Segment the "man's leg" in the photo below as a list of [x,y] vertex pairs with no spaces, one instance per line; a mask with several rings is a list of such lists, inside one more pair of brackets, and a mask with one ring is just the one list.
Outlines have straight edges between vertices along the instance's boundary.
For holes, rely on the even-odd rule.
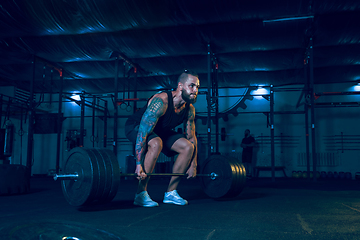
[[[163,145],[162,141],[160,137],[155,137],[148,142],[148,147],[144,160],[143,168],[146,173],[152,173],[152,172],[154,168],[158,157],[162,149]],[[150,176],[149,176],[145,179],[140,181],[138,186],[137,193],[139,193],[143,191],[147,191],[147,187]]]
[[252,158],[251,154],[248,153],[244,156],[246,156],[245,159],[246,159],[245,162],[245,168],[246,174],[248,177],[252,177],[253,174],[251,173],[253,173],[252,162],[251,160]]
[[[185,173],[192,159],[194,151],[194,145],[186,139],[184,138],[179,138],[173,145],[170,149],[178,153],[179,153],[177,158],[173,166],[173,173]],[[173,176],[170,181],[167,191],[168,192],[172,191],[176,189],[182,177],[178,176]]]

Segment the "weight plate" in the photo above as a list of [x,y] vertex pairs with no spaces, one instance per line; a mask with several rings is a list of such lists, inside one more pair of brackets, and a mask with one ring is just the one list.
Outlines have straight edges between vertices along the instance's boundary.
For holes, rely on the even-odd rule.
[[232,172],[232,181],[230,189],[226,195],[225,196],[229,198],[232,197],[236,196],[237,189],[239,186],[239,179],[241,178],[240,173],[240,167],[237,163],[237,161],[234,161],[234,159],[228,157],[225,159],[229,162]]
[[228,192],[224,197],[228,197],[228,198],[237,196],[237,191],[239,187],[240,183],[239,179],[241,178],[240,173],[241,173],[240,168],[237,161],[232,158],[227,157],[226,159],[229,163],[232,171],[232,183],[229,191]]
[[101,203],[108,202],[108,200],[112,185],[112,173],[113,171],[111,163],[108,156],[105,153],[102,149],[94,149],[92,150],[96,151],[99,156],[98,158],[101,158],[102,162],[104,165],[105,169],[105,173],[104,180],[105,184],[104,189],[102,195],[98,200]]
[[76,173],[80,176],[75,180],[62,180],[61,184],[62,188],[63,194],[68,203],[73,206],[80,206],[88,204],[94,200],[98,190],[99,182],[99,172],[98,165],[92,154],[90,156],[88,151],[84,148],[76,147],[71,150],[67,159],[63,170],[65,174],[71,174]]
[[103,156],[107,156],[107,158],[106,157],[103,159],[107,159],[108,163],[110,164],[112,172],[111,177],[111,188],[108,197],[103,201],[109,202],[113,200],[117,193],[120,183],[120,167],[117,158],[113,152],[114,151],[112,151],[108,149],[99,149],[100,152]]
[[209,197],[217,199],[218,198],[223,198],[234,197],[238,195],[242,190],[245,184],[244,179],[246,176],[245,171],[243,171],[242,164],[241,165],[236,161],[227,157],[220,155],[211,155],[205,162],[201,171],[202,174],[210,174],[214,172],[219,176],[213,180],[208,177],[201,178],[201,184],[204,191]]
[[111,183],[109,184],[106,182],[109,181],[109,176],[107,175],[106,168],[103,158],[96,149],[92,148],[87,148],[89,149],[85,149],[89,152],[89,155],[92,154],[97,163],[99,171],[99,181],[97,193],[95,197],[94,198],[95,201],[98,201],[102,199],[104,194],[106,194],[106,191],[108,191],[108,185],[111,185]]
[[236,175],[233,170],[234,176],[235,176],[233,180],[234,182],[234,187],[232,187],[232,189],[231,193],[229,193],[228,197],[235,197],[240,194],[243,189],[244,189],[246,180],[246,175],[245,168],[242,163],[238,162],[238,160],[234,158],[230,158],[229,161],[231,161],[231,164],[233,164],[235,169],[236,169]]

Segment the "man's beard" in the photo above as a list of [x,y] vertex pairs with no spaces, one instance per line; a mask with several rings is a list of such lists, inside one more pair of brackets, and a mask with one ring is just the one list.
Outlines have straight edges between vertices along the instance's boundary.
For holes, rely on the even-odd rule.
[[189,94],[187,94],[185,90],[182,90],[182,98],[185,102],[193,104],[197,101],[197,95],[194,95],[194,97],[195,98],[191,99]]

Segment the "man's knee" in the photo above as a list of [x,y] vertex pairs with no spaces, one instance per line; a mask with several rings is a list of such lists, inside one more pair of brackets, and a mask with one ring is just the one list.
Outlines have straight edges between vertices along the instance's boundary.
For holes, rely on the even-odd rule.
[[155,151],[157,152],[161,152],[161,151],[163,147],[163,143],[161,138],[159,137],[157,137],[152,139],[148,142],[148,146],[149,150]]
[[191,142],[187,141],[187,145],[186,143],[185,146],[184,150],[186,153],[193,154],[195,149],[194,143],[193,145]]

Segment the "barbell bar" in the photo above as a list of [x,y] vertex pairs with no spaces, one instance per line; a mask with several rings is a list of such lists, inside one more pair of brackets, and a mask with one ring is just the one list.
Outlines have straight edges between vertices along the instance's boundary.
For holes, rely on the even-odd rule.
[[[61,179],[61,185],[64,197],[71,206],[83,206],[95,202],[102,203],[111,202],[116,195],[120,184],[121,176],[138,176],[134,173],[121,173],[118,161],[116,157],[112,151],[108,149],[101,149],[77,147],[70,151],[63,169],[64,174],[53,174],[54,180]],[[246,179],[246,173],[243,165],[233,158],[220,155],[212,155],[202,164],[199,175],[202,189],[209,197],[217,199],[224,198],[235,197],[241,192],[245,185]],[[148,176],[186,176],[186,174],[180,173],[149,173]]]
[[[54,173],[53,178],[55,181],[59,179],[64,180],[73,180],[77,181],[78,178],[79,180],[79,175],[78,173],[74,173],[72,174],[55,174]],[[189,175],[182,173],[148,173],[145,175],[150,176],[180,176],[184,177]],[[215,173],[213,172],[209,174],[196,174],[196,177],[210,177],[210,179],[214,180],[219,176]],[[120,177],[136,177],[139,176],[135,173],[122,173],[121,172]]]

